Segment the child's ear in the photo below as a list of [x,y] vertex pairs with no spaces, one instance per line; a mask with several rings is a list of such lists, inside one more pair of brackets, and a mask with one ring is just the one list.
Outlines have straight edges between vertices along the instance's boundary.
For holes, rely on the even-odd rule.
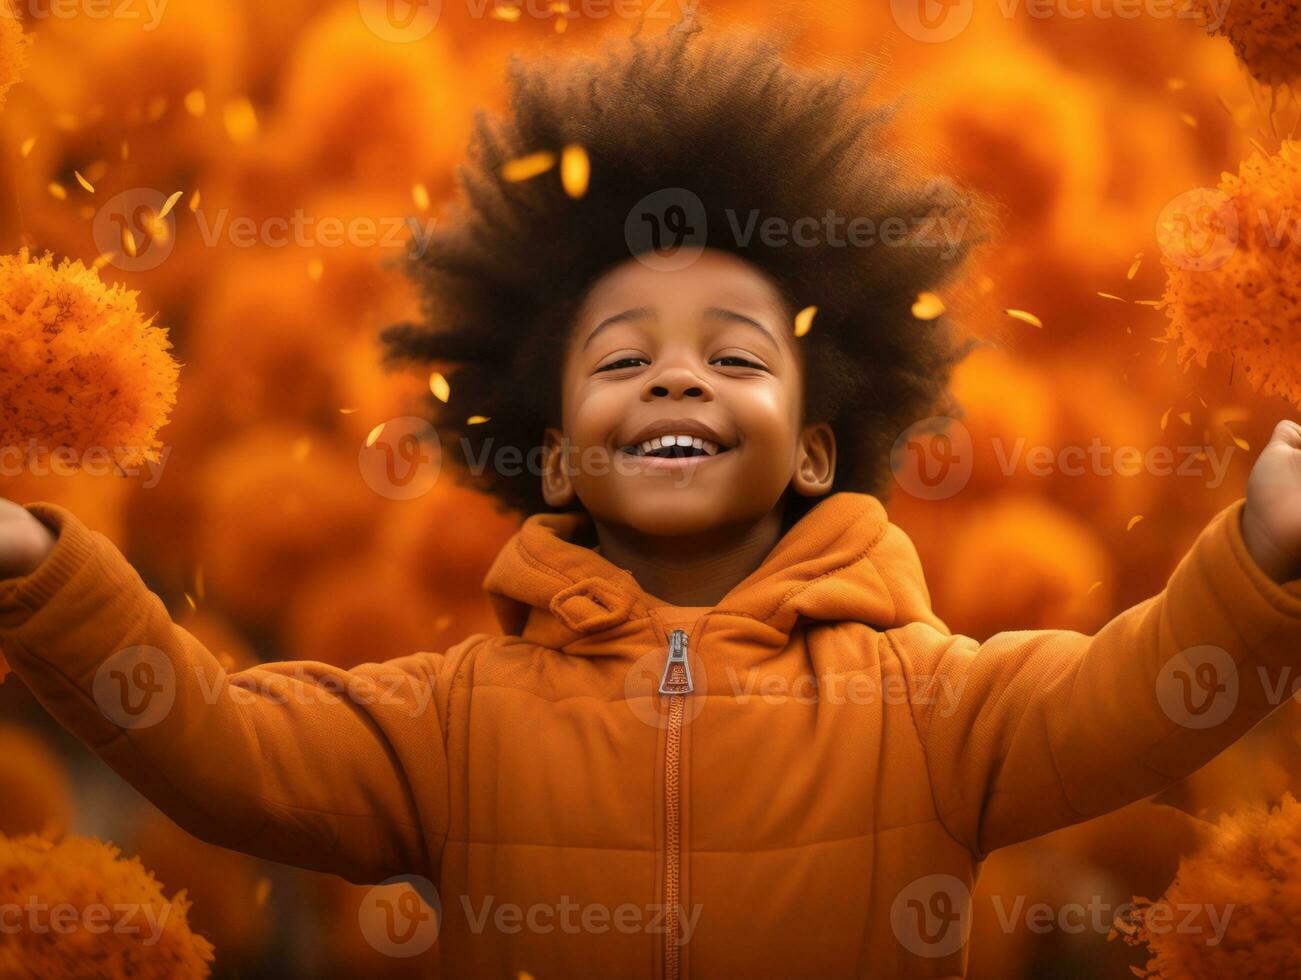
[[792,484],[796,492],[804,496],[813,497],[824,495],[830,490],[834,480],[836,457],[835,436],[827,423],[818,423],[804,428],[800,438]]
[[567,464],[566,442],[561,432],[549,426],[545,431],[543,447],[542,476],[542,489],[544,499],[549,506],[555,508],[565,508],[573,502],[575,493]]

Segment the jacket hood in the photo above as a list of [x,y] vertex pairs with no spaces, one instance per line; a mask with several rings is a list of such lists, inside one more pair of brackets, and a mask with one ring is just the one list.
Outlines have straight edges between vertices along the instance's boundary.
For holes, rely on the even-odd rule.
[[[889,521],[882,503],[872,495],[843,492],[826,497],[783,536],[761,566],[732,589],[710,612],[738,616],[765,631],[788,636],[800,619],[825,622],[859,622],[882,630],[921,621],[948,632],[933,611],[915,547],[905,533]],[[592,549],[573,542],[589,518],[580,514],[541,514],[530,516],[498,555],[483,583],[504,632],[546,646],[566,649],[582,639],[623,632],[630,623],[648,618],[651,610],[671,606],[644,591],[628,571],[618,567]]]

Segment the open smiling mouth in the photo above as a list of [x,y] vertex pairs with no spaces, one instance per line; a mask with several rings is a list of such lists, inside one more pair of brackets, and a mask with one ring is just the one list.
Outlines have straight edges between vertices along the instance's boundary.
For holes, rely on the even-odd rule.
[[635,456],[668,459],[700,457],[713,457],[729,451],[729,447],[724,446],[710,440],[684,435],[666,435],[648,440],[636,445],[621,447],[620,452]]

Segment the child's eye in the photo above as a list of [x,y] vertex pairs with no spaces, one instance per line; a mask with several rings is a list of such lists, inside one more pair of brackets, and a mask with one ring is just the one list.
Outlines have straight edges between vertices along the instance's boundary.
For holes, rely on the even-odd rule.
[[650,363],[646,358],[629,356],[617,359],[596,369],[598,373],[608,371],[637,366]]
[[742,357],[734,355],[725,355],[714,359],[711,363],[729,367],[744,367],[755,368],[761,370],[768,370],[765,366],[755,361]]

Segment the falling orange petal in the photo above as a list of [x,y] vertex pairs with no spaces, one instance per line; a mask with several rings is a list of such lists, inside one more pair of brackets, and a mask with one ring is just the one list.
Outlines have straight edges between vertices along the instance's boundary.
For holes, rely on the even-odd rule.
[[160,219],[165,218],[171,211],[182,195],[182,191],[176,191],[168,198],[158,215]]
[[432,394],[440,401],[444,403],[448,402],[450,395],[450,384],[441,372],[434,372],[430,375],[429,382],[429,386]]
[[1004,309],[1004,314],[1010,317],[1027,323],[1038,328],[1042,328],[1043,324],[1040,318],[1031,313],[1022,310],[1014,309]]
[[546,172],[554,167],[556,163],[556,155],[548,151],[541,151],[511,160],[502,165],[500,172],[502,179],[508,182],[519,182],[527,180]]
[[586,150],[579,144],[570,144],[563,149],[561,160],[561,172],[562,184],[567,194],[572,198],[577,199],[583,197],[587,191],[590,175],[590,161]]
[[818,309],[816,305],[806,307],[798,312],[794,319],[794,335],[798,338],[807,335],[811,329],[813,321]]
[[927,291],[919,293],[911,308],[912,315],[917,319],[925,321],[932,321],[945,313],[946,309],[944,302],[937,294]]

